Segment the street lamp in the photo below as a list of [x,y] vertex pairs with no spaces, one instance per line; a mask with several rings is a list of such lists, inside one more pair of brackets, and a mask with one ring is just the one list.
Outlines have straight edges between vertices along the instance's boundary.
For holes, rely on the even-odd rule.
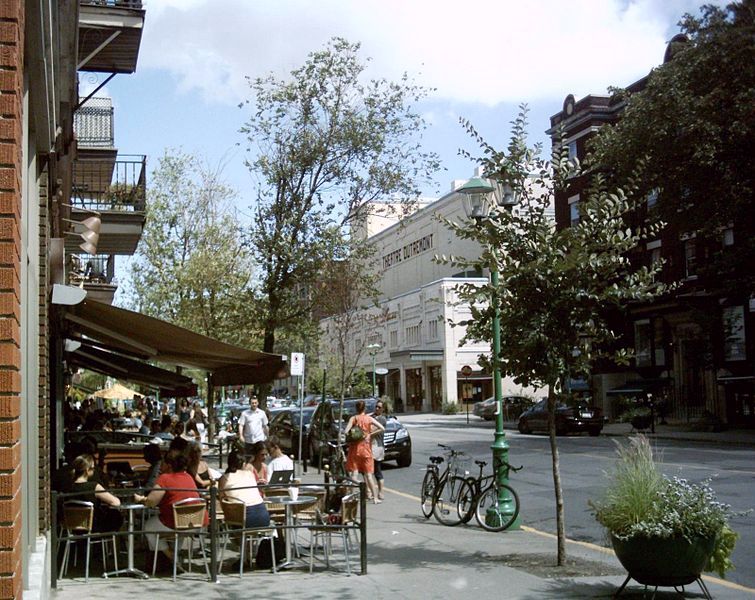
[[[490,301],[493,309],[492,330],[492,365],[494,388],[494,396],[496,403],[496,427],[492,446],[493,466],[499,486],[498,507],[490,507],[485,518],[492,525],[499,525],[498,521],[501,517],[508,518],[515,513],[513,498],[505,486],[508,482],[508,453],[509,447],[503,427],[503,405],[502,382],[499,358],[501,348],[500,329],[500,311],[496,295],[499,283],[499,275],[494,259],[490,268],[490,278],[492,293]],[[467,217],[473,219],[478,225],[489,216],[494,206],[511,211],[518,200],[516,192],[508,181],[500,180],[490,180],[479,177],[474,177],[456,191],[464,195],[464,207]],[[519,515],[510,527],[519,528]],[[495,258],[495,248],[491,247],[490,252]]]
[[367,350],[368,350],[372,358],[372,398],[377,397],[376,390],[376,384],[375,361],[376,355],[378,351],[382,347],[381,344],[374,343],[367,346]]

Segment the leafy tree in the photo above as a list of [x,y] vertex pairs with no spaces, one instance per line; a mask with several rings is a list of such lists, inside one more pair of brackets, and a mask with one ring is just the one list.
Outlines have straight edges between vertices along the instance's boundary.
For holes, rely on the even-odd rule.
[[250,287],[253,265],[249,252],[241,245],[238,220],[231,206],[234,194],[220,179],[219,174],[203,165],[197,158],[179,151],[166,151],[150,181],[145,228],[131,267],[132,291],[129,304],[137,310],[214,338],[248,347],[253,346],[256,340],[249,324]]
[[677,223],[681,231],[696,231],[699,239],[721,240],[721,230],[734,224],[737,237],[735,247],[706,260],[711,273],[723,274],[749,290],[754,280],[751,266],[755,260],[755,243],[753,213],[755,154],[755,47],[752,40],[755,29],[755,1],[745,0],[725,7],[703,6],[699,18],[686,14],[679,23],[687,42],[675,37],[670,49],[672,57],[649,74],[645,88],[633,93],[618,88],[615,101],[627,103],[616,126],[602,128],[592,143],[593,162],[613,174],[620,186],[630,177],[637,160],[648,158],[640,191],[659,190],[657,206],[664,221]]
[[254,219],[247,240],[260,266],[258,286],[260,309],[255,318],[263,335],[263,351],[276,351],[278,332],[296,330],[310,320],[317,298],[310,292],[325,264],[332,258],[333,228],[353,223],[374,213],[390,211],[397,203],[383,203],[382,198],[395,198],[402,207],[418,196],[421,183],[437,168],[436,155],[422,151],[419,144],[424,122],[412,106],[427,93],[404,76],[398,84],[383,79],[364,81],[365,64],[358,56],[360,46],[334,37],[323,50],[311,53],[305,63],[284,80],[272,75],[249,82],[252,98],[240,106],[250,105],[252,113],[240,131],[247,136],[248,166],[260,182]]
[[[566,185],[567,176],[578,174],[578,166],[569,160],[565,144],[555,149],[551,164],[538,158],[536,149],[530,149],[526,142],[526,107],[522,107],[519,117],[513,122],[512,137],[506,153],[490,147],[468,122],[464,125],[484,150],[480,162],[487,177],[510,184],[519,194],[520,206],[511,212],[493,205],[489,216],[476,222],[443,220],[458,238],[477,241],[482,249],[481,256],[472,258],[454,256],[437,258],[467,270],[483,268],[499,272],[499,286],[467,284],[457,286],[459,301],[470,304],[472,315],[466,326],[465,341],[490,340],[494,307],[500,312],[501,353],[491,358],[504,375],[512,376],[519,385],[548,389],[549,431],[557,512],[558,564],[563,566],[566,555],[564,513],[555,425],[555,408],[570,375],[589,373],[591,363],[618,339],[609,322],[610,312],[632,303],[647,301],[664,291],[664,285],[653,281],[657,269],[632,265],[625,256],[645,237],[658,231],[659,223],[638,230],[629,227],[627,217],[636,205],[628,194],[636,190],[633,184],[627,193],[621,190],[608,191],[603,176],[595,176],[582,205],[579,223],[559,231],[546,213],[554,191]],[[625,359],[628,351],[620,349],[610,355],[617,360]]]

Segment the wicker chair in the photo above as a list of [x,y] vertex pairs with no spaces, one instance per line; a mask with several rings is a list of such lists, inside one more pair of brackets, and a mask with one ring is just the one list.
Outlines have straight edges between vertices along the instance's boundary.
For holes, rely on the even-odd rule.
[[[221,502],[225,527],[225,535],[221,552],[219,571],[222,571],[224,555],[231,533],[235,530],[240,530],[240,556],[239,577],[243,577],[247,541],[249,542],[248,555],[253,569],[256,542],[267,539],[273,544],[275,533],[275,527],[246,528],[246,504],[225,497]],[[274,550],[272,556],[272,572],[277,574],[277,569]]]
[[332,534],[340,534],[342,539],[347,570],[347,574],[351,575],[350,560],[350,541],[349,534],[351,526],[357,523],[359,508],[359,493],[356,492],[343,497],[341,501],[340,523],[328,524],[324,519],[322,513],[318,510],[318,524],[310,526],[310,574],[313,570],[315,551],[318,539],[322,537],[322,544],[326,566],[330,568],[330,557],[332,549]]
[[294,524],[298,527],[293,531],[294,537],[295,551],[297,556],[300,556],[298,541],[298,536],[299,526],[309,526],[317,524],[317,514],[325,511],[326,491],[323,489],[309,489],[305,488],[300,493],[317,498],[311,503],[293,506],[293,514]]
[[78,500],[71,500],[63,503],[63,514],[62,527],[66,541],[61,566],[61,573],[64,577],[67,571],[70,554],[70,547],[77,540],[72,540],[70,536],[87,535],[86,542],[85,579],[88,583],[89,573],[91,541],[100,542],[103,556],[103,570],[107,572],[106,545],[109,537],[112,542],[115,567],[118,571],[116,539],[114,534],[104,534],[100,536],[92,536],[92,532],[94,516],[94,502]]
[[[173,581],[176,581],[177,568],[180,549],[179,538],[185,536],[189,537],[188,560],[188,571],[191,572],[191,555],[193,547],[193,535],[198,535],[201,550],[207,576],[210,577],[209,567],[204,544],[204,524],[207,512],[206,501],[200,498],[186,498],[173,504],[174,527],[173,532],[174,547],[173,552]],[[156,571],[160,534],[158,533],[156,537],[153,561],[153,577]]]

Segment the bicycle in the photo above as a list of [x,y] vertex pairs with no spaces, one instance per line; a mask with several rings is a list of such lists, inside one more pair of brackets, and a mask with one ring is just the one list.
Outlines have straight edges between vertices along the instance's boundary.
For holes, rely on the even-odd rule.
[[[518,494],[509,484],[499,484],[497,476],[497,468],[489,475],[483,475],[483,469],[488,463],[484,461],[475,460],[475,464],[479,466],[479,474],[477,478],[470,477],[465,479],[458,494],[457,511],[460,522],[465,523],[469,522],[474,514],[478,523],[483,529],[493,532],[500,532],[510,527],[519,515],[520,505]],[[506,478],[511,471],[516,472],[522,469],[522,466],[515,468],[505,461],[501,461],[499,467],[506,469]],[[500,501],[503,494],[504,501]]]
[[430,457],[431,462],[428,466],[421,488],[421,506],[423,514],[427,519],[432,513],[440,523],[449,526],[458,525],[461,521],[458,517],[458,511],[456,507],[458,500],[458,495],[465,478],[457,476],[459,468],[458,460],[464,453],[452,449],[442,444],[437,444],[449,454],[445,469],[441,474],[439,465],[444,462],[444,458],[437,456]]

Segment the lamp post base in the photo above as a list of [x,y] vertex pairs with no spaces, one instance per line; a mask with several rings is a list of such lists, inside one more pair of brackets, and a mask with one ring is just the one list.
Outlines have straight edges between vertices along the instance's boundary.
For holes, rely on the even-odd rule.
[[496,480],[499,484],[497,504],[489,507],[486,512],[486,523],[492,528],[499,528],[502,523],[510,521],[513,516],[513,522],[504,530],[508,531],[520,529],[521,519],[516,507],[516,502],[508,488],[508,454],[509,446],[502,428],[495,432],[495,440],[492,448],[494,470],[496,474]]

